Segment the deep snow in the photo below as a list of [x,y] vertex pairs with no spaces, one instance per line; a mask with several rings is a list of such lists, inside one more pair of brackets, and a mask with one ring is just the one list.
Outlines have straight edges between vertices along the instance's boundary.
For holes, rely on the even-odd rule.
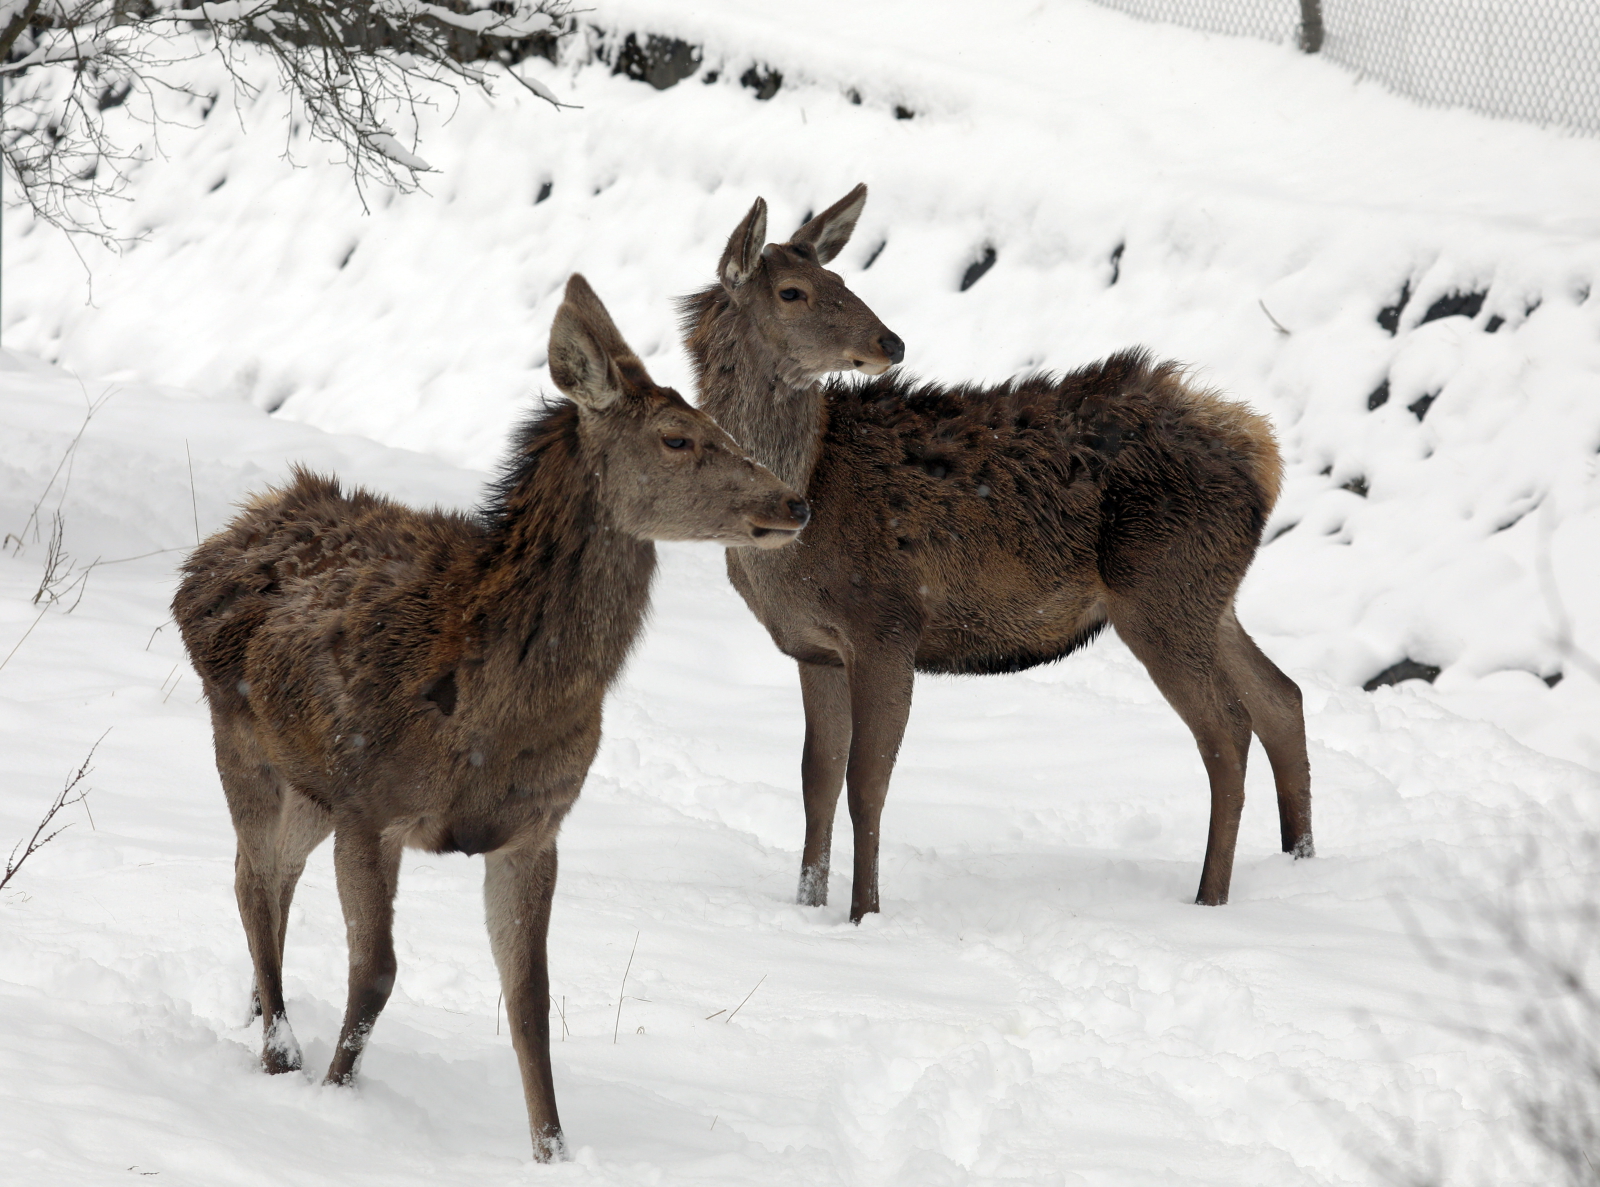
[[[1423,110],[1286,49],[1142,24],[1084,4],[995,4],[984,22],[916,19],[912,6],[675,5],[603,4],[604,25],[694,39],[722,78],[657,92],[592,65],[524,66],[583,110],[556,114],[504,88],[492,106],[469,96],[424,129],[432,194],[355,201],[347,177],[301,140],[287,165],[280,108],[222,102],[137,174],[123,224],[149,236],[118,257],[87,249],[94,285],[57,235],[7,216],[0,380],[0,529],[18,531],[95,396],[112,392],[78,447],[63,507],[67,551],[81,562],[173,550],[95,570],[76,610],[48,610],[0,673],[0,723],[12,761],[0,801],[0,838],[20,837],[104,729],[87,815],[32,860],[0,906],[0,1164],[20,1183],[95,1183],[158,1170],[163,1183],[517,1181],[621,1183],[1351,1183],[1371,1181],[1356,1147],[1401,1116],[1494,1182],[1532,1181],[1500,1138],[1509,1109],[1502,1058],[1439,1027],[1464,985],[1419,952],[1397,903],[1440,930],[1533,839],[1552,895],[1579,892],[1594,871],[1581,839],[1600,794],[1600,688],[1559,651],[1536,568],[1546,556],[1580,639],[1596,649],[1598,376],[1599,142],[1458,113]],[[996,378],[1144,341],[1275,417],[1290,465],[1289,486],[1241,599],[1242,621],[1306,689],[1320,858],[1296,865],[1278,853],[1265,764],[1253,773],[1231,906],[1191,907],[1208,806],[1194,744],[1126,651],[1109,639],[1065,664],[1004,678],[922,681],[884,822],[884,915],[849,927],[843,874],[820,912],[791,905],[801,834],[796,681],[703,549],[666,549],[652,628],[608,708],[606,743],[564,837],[550,966],[570,1034],[555,1047],[557,1087],[576,1162],[532,1170],[471,859],[409,854],[399,902],[400,981],[353,1093],[252,1072],[258,1029],[243,1022],[250,973],[231,895],[231,834],[210,760],[207,721],[166,612],[175,557],[296,457],[414,501],[470,504],[512,421],[543,386],[543,338],[568,271],[586,272],[659,379],[688,387],[669,299],[708,280],[725,235],[759,192],[780,231],[864,178],[873,194],[840,272],[908,343],[908,366],[928,376]],[[290,926],[289,1001],[311,1069],[325,1063],[343,995],[343,947],[327,852],[312,859]],[[0,558],[0,646],[28,630],[45,548]],[[1361,692],[1361,681],[1403,656],[1444,667],[1438,682]],[[759,103],[735,79],[754,60],[785,72],[778,95]],[[1417,324],[1440,296],[1483,290],[1479,313]],[[956,282],[987,243],[999,263],[966,293]],[[1408,280],[1413,293],[1392,335],[1375,320]],[[638,948],[617,1024],[618,982],[636,935]]]

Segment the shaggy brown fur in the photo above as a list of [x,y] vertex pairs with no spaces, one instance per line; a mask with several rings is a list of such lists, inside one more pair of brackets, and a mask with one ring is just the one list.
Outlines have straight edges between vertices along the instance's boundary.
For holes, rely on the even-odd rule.
[[268,1071],[297,1069],[301,1056],[284,1014],[281,967],[288,908],[306,857],[330,832],[350,948],[350,999],[327,1081],[346,1084],[393,985],[392,907],[402,846],[487,856],[485,895],[489,930],[524,1082],[536,1157],[558,1155],[562,1141],[550,1077],[545,937],[556,874],[555,834],[581,787],[599,740],[602,700],[640,629],[655,563],[654,539],[706,539],[733,546],[782,544],[806,522],[805,504],[674,391],[653,384],[581,277],[573,276],[551,334],[551,377],[570,398],[535,416],[516,436],[510,461],[480,516],[419,511],[296,469],[289,485],[257,497],[187,559],[173,610],[212,709],[218,767],[239,840],[235,888],[255,967]]
[[[782,650],[799,661],[808,725],[802,772],[808,823],[799,899],[825,903],[832,821],[842,783],[847,782],[856,843],[852,919],[877,909],[877,823],[910,705],[913,672],[988,673],[1015,671],[1061,658],[1112,623],[1195,734],[1211,779],[1212,823],[1198,902],[1226,902],[1250,731],[1259,734],[1275,769],[1284,851],[1312,854],[1308,771],[1298,688],[1258,650],[1234,618],[1233,596],[1251,561],[1280,484],[1280,463],[1269,426],[1246,408],[1186,384],[1180,368],[1131,350],[1067,375],[1035,375],[990,388],[919,383],[883,373],[903,352],[899,342],[825,264],[844,245],[866,199],[861,186],[782,245],[764,245],[765,206],[759,201],[730,239],[716,285],[684,300],[685,332],[706,409],[786,480],[805,490],[816,517],[798,546],[774,557],[728,554],[730,578]],[[878,375],[864,385],[820,378],[843,369]]]

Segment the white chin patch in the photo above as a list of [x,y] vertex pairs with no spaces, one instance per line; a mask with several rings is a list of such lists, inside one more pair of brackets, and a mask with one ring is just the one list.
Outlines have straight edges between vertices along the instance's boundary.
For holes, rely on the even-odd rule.
[[871,376],[877,376],[886,372],[889,368],[891,364],[887,363],[864,363],[856,364],[856,369],[862,373]]

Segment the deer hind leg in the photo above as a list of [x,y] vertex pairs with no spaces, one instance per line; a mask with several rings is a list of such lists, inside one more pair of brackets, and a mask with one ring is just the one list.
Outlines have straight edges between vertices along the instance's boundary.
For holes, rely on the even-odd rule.
[[270,1074],[298,1070],[302,1056],[287,1019],[282,986],[282,963],[287,907],[305,857],[291,858],[298,841],[284,849],[287,836],[302,837],[293,801],[300,798],[285,786],[245,723],[219,720],[214,721],[218,768],[237,835],[235,871],[236,897],[254,968],[253,1012],[262,1016],[264,1037],[262,1064]]
[[1311,814],[1310,776],[1300,687],[1265,656],[1240,625],[1231,608],[1223,617],[1219,634],[1223,657],[1234,683],[1245,699],[1253,730],[1265,749],[1274,775],[1279,809],[1282,850],[1298,859],[1314,856]]
[[385,840],[365,820],[340,821],[335,829],[334,860],[339,896],[346,922],[349,953],[349,981],[347,1006],[337,1046],[324,1082],[332,1084],[351,1084],[373,1027],[392,990],[397,967],[392,938],[393,908],[401,850],[400,840]]
[[850,683],[845,668],[800,662],[799,669],[806,722],[806,732],[801,768],[806,830],[797,901],[804,906],[822,906],[827,904],[833,825],[837,804],[845,779],[852,734]]
[[847,771],[848,805],[852,821],[854,852],[851,921],[858,924],[865,915],[879,911],[878,866],[880,817],[909,713],[914,683],[914,660],[911,653],[885,649],[856,652],[849,669],[852,730]]
[[[277,856],[278,898],[276,952],[278,967],[283,968],[289,913],[296,888],[309,854],[334,830],[331,814],[317,803],[289,788],[283,793]],[[251,1017],[260,1017],[263,1013],[258,989],[252,989]]]
[[486,915],[492,950],[500,974],[512,1040],[521,1070],[535,1158],[542,1162],[564,1157],[564,1141],[556,1106],[550,1058],[549,989],[546,946],[550,908],[557,875],[557,854],[553,835],[539,846],[493,851],[486,855],[485,894]]
[[1121,637],[1147,669],[1160,691],[1193,733],[1207,772],[1212,796],[1207,848],[1196,903],[1203,905],[1221,905],[1227,903],[1236,843],[1244,801],[1244,778],[1251,731],[1251,717],[1219,656],[1218,625],[1169,605],[1148,613],[1113,605],[1111,619]]

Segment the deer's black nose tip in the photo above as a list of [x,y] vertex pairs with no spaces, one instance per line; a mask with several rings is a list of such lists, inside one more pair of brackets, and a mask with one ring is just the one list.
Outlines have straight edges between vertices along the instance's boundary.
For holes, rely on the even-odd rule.
[[789,501],[787,505],[790,513],[802,528],[808,523],[811,516],[811,511],[805,500],[797,498]]
[[904,359],[904,343],[898,336],[891,333],[885,333],[879,340],[879,344],[888,358],[891,364],[898,364]]

